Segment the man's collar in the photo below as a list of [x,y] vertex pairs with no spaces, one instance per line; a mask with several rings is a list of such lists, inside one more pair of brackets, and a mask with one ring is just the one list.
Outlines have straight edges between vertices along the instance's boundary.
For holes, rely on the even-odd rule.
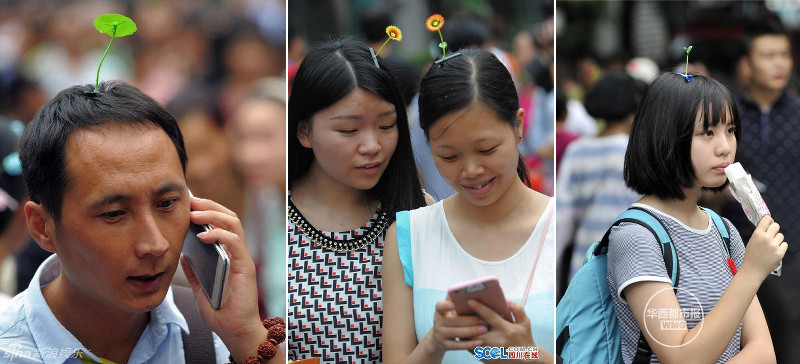
[[[53,254],[44,261],[37,270],[29,286],[24,307],[31,334],[43,358],[42,359],[45,364],[61,364],[79,350],[95,361],[99,361],[98,357],[87,348],[59,322],[44,299],[41,288],[52,281],[60,274],[61,266],[57,256]],[[174,324],[187,333],[189,332],[188,325],[185,319],[178,309],[174,302],[171,287],[163,302],[151,311],[150,320],[146,329],[152,330],[154,335],[162,340],[168,331],[166,327],[170,324]]]

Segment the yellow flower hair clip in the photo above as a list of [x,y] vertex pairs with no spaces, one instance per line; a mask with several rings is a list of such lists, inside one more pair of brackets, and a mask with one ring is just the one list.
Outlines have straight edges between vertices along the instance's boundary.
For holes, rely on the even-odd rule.
[[386,40],[378,50],[376,53],[371,47],[370,52],[373,58],[374,63],[376,67],[380,68],[377,61],[377,57],[386,45],[390,40],[401,41],[402,39],[402,32],[397,26],[391,25],[386,27],[386,33],[388,37]]
[[442,58],[434,62],[440,66],[443,62],[448,59],[461,55],[460,51],[449,55],[446,54],[447,43],[443,39],[441,29],[445,22],[444,17],[440,14],[432,14],[426,21],[426,27],[429,31],[434,32],[438,32],[440,38],[440,42],[439,46],[442,50],[443,54]]
[[444,17],[440,14],[432,14],[426,21],[426,27],[429,31],[434,32],[434,31],[439,33],[441,43],[440,41],[439,47],[442,48],[443,54],[444,59],[446,55],[445,51],[448,43],[444,42],[441,29],[445,22]]

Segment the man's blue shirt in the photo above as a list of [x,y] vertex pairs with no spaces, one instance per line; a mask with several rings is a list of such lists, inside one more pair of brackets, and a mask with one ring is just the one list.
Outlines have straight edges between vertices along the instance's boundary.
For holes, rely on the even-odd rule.
[[[84,360],[100,362],[99,358],[68,331],[56,318],[44,299],[41,288],[56,278],[60,273],[61,268],[57,255],[52,255],[38,268],[28,288],[13,298],[7,306],[0,308],[0,363],[43,363],[47,364],[82,363],[75,353],[82,352]],[[163,302],[150,312],[150,320],[131,354],[128,363],[162,363],[185,362],[183,345],[182,332],[189,332],[187,322],[174,303],[171,287]],[[213,335],[217,363],[226,363],[229,352],[217,336]]]

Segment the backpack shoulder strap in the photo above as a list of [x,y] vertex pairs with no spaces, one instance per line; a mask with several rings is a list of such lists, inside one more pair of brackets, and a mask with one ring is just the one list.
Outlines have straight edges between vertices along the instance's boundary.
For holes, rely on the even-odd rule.
[[216,356],[213,339],[211,331],[202,319],[198,310],[192,290],[188,287],[173,285],[172,288],[174,300],[177,307],[186,320],[190,331],[189,335],[181,331],[184,349],[185,363],[216,363]]
[[731,250],[731,246],[730,235],[728,227],[717,213],[710,209],[703,207],[699,207],[703,210],[708,213],[712,220],[719,233],[722,238],[724,248],[726,253],[729,258],[732,258]]
[[645,209],[633,206],[618,216],[612,225],[607,231],[593,253],[598,253],[607,250],[609,236],[612,228],[624,222],[629,222],[638,224],[648,229],[656,238],[660,245],[666,268],[672,282],[673,288],[678,287],[680,269],[678,263],[677,254],[671,238],[662,222],[650,212]]
[[[680,270],[677,257],[677,253],[671,238],[663,223],[648,210],[638,207],[631,207],[622,214],[612,226],[617,225],[622,222],[630,222],[639,224],[647,228],[657,239],[660,245],[667,272],[670,276],[673,288],[674,289],[678,288]],[[650,359],[652,355],[652,350],[640,329],[640,334],[637,340],[637,348],[633,359],[632,364],[643,364],[650,363]],[[604,238],[605,240],[610,232],[610,228]]]

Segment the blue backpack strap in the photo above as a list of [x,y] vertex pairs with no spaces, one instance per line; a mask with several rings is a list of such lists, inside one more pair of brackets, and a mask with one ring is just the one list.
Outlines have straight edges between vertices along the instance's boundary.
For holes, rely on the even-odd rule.
[[[678,287],[680,270],[677,257],[677,253],[671,239],[663,223],[650,212],[642,208],[633,206],[617,217],[612,227],[616,226],[623,222],[629,222],[638,224],[648,229],[657,239],[661,248],[662,254],[667,272],[670,276],[673,288],[674,289]],[[650,359],[652,355],[652,351],[641,331],[637,341],[637,348],[633,359],[632,364],[643,364],[650,363]],[[610,234],[611,228],[609,228],[598,247],[598,251],[608,247],[608,238]]]
[[678,264],[677,253],[670,237],[663,223],[650,212],[645,209],[633,206],[618,216],[612,225],[607,231],[593,253],[596,255],[607,251],[608,245],[608,239],[612,228],[623,222],[629,222],[638,224],[648,229],[656,238],[660,245],[667,272],[670,276],[673,287],[678,287],[680,269]]
[[721,236],[726,253],[729,258],[732,258],[731,249],[731,244],[729,231],[727,226],[722,219],[717,213],[710,209],[703,207],[699,207],[703,210],[708,213]]

